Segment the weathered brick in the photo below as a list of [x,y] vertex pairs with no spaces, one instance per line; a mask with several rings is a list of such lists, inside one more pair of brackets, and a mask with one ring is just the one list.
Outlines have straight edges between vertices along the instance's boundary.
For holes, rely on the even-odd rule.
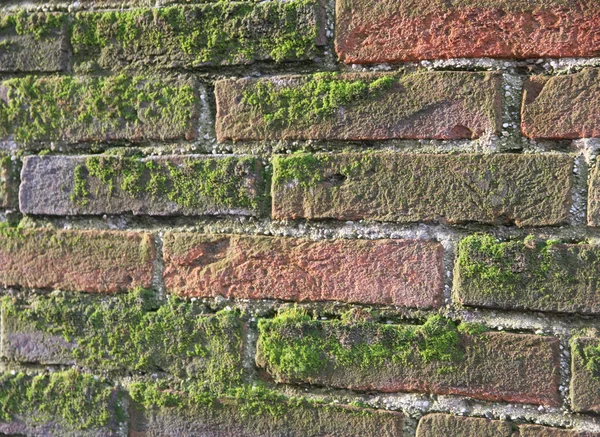
[[259,320],[259,335],[256,362],[270,374],[276,382],[303,383],[365,391],[398,392],[419,392],[464,395],[479,399],[560,406],[559,383],[560,379],[559,342],[558,338],[530,335],[481,331],[478,326],[463,325],[455,326],[453,322],[432,315],[424,325],[389,325],[370,322],[316,321],[296,310],[282,314],[274,319]]
[[426,221],[457,223],[474,221],[495,224],[514,223],[518,226],[535,226],[559,224],[567,220],[570,206],[573,162],[570,156],[556,154],[534,155],[500,154],[423,155],[387,153],[359,154],[354,153],[277,156],[274,161],[273,190],[273,216],[277,219],[307,218],[312,219],[332,218],[342,220],[364,219],[405,222]]
[[47,365],[76,365],[90,369],[108,371],[113,373],[138,372],[145,374],[156,372],[166,372],[181,378],[194,378],[202,382],[203,386],[217,392],[227,389],[240,382],[242,353],[242,325],[236,313],[226,312],[210,315],[202,314],[198,305],[176,301],[159,304],[153,291],[137,290],[128,294],[122,294],[107,300],[98,300],[98,296],[74,295],[31,298],[25,301],[4,300],[2,306],[2,356],[10,362],[31,363]]
[[502,421],[479,418],[453,416],[447,414],[428,414],[419,420],[416,437],[513,437],[513,428],[510,423]]
[[590,172],[588,192],[587,222],[589,226],[593,226],[597,227],[600,226],[600,162]]
[[580,72],[572,74],[559,76],[534,76],[525,81],[521,115],[521,129],[524,135],[531,138],[554,139],[570,139],[594,137],[600,137],[600,115],[597,110],[600,100],[600,86],[599,69],[587,68]]
[[18,204],[18,190],[17,165],[12,161],[11,156],[0,153],[0,208],[15,208]]
[[319,54],[318,46],[324,44],[324,8],[319,0],[292,0],[287,2],[218,2],[192,6],[174,6],[162,8],[150,8],[113,12],[81,12],[75,15],[71,39],[75,57],[79,60],[95,60],[103,67],[118,67],[135,64],[144,66],[151,65],[168,68],[179,67],[199,67],[211,65],[237,65],[267,60],[284,61],[311,60]]
[[[148,405],[146,409],[141,404],[133,404],[130,437],[154,437],[192,435],[202,437],[216,436],[225,437],[294,437],[317,436],[356,437],[396,437],[402,435],[403,423],[403,415],[399,413],[337,405],[325,405],[297,399],[291,403],[271,398],[241,397],[236,399],[226,398],[215,399],[207,406],[188,401],[180,394],[180,405],[168,408]],[[144,391],[132,390],[134,400],[144,397]]]
[[152,235],[145,233],[110,231],[80,231],[40,229],[26,229],[4,227],[0,229],[0,282],[3,286],[95,292],[109,292],[124,291],[139,286],[150,287],[152,282],[155,250]]
[[341,0],[336,3],[336,50],[341,60],[347,63],[376,63],[413,61],[424,59],[489,57],[496,58],[521,58],[598,56],[600,39],[594,30],[600,18],[600,7],[597,2],[585,0],[531,0],[526,2],[510,0],[466,0],[458,2],[447,2],[443,0],[419,0],[408,2],[389,0],[380,1],[375,4],[366,0]]
[[197,97],[199,87],[193,80],[180,78],[148,78],[121,74],[117,76],[90,78],[63,76],[36,77],[32,76],[11,79],[0,82],[0,140],[13,140],[19,144],[55,141],[68,142],[125,140],[136,141],[156,139],[195,139],[198,118]]
[[580,431],[565,429],[533,425],[523,425],[519,427],[519,434],[514,437],[599,437],[600,433]]
[[553,241],[540,241],[533,238],[503,242],[498,242],[492,235],[473,235],[462,240],[459,245],[459,252],[455,275],[455,293],[463,305],[495,308],[516,309],[589,314],[596,314],[600,312],[600,291],[594,274],[600,267],[600,246],[585,244],[558,244]]
[[69,68],[69,55],[66,24],[66,15],[62,14],[40,13],[26,13],[22,12],[18,14],[7,14],[0,17],[0,72],[52,72],[63,71]]
[[443,248],[438,242],[413,240],[353,240],[313,241],[306,239],[229,235],[206,235],[190,233],[167,233],[163,241],[164,278],[167,289],[177,295],[206,297],[219,295],[231,298],[245,298],[258,299],[271,298],[296,301],[315,301],[332,300],[368,304],[388,304],[424,308],[438,307],[442,304],[443,284]]
[[73,370],[33,376],[22,373],[0,373],[0,388],[3,400],[0,416],[0,435],[54,436],[77,437],[103,437],[126,436],[126,418],[123,411],[126,403],[124,392],[95,376]]
[[600,413],[600,339],[583,337],[579,338],[574,338],[571,342],[571,374],[572,372],[570,392],[573,411],[584,412]]
[[62,215],[86,214],[90,215],[132,213],[164,216],[171,215],[208,215],[231,214],[256,216],[264,209],[268,191],[261,160],[255,157],[231,156],[216,157],[196,155],[152,157],[142,159],[99,155],[93,156],[29,156],[24,159],[19,199],[21,212],[29,214]]
[[285,76],[257,79],[252,78],[220,80],[216,82],[217,118],[216,127],[218,140],[304,139],[343,140],[368,140],[402,138],[423,138],[446,139],[474,138],[497,131],[501,122],[502,78],[499,73],[445,72],[417,72],[404,74],[348,73],[344,74],[328,73],[300,76]]

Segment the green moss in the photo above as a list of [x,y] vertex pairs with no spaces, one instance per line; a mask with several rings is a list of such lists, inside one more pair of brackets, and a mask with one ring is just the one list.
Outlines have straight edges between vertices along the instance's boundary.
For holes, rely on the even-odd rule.
[[183,62],[187,65],[246,63],[253,60],[268,57],[276,61],[287,61],[306,57],[314,51],[317,34],[317,23],[306,19],[307,14],[318,7],[314,1],[295,0],[291,2],[254,4],[246,2],[225,2],[189,7],[174,6],[156,9],[136,9],[129,11],[91,13],[83,12],[76,15],[70,30],[72,44],[76,54],[90,54],[99,51],[107,53],[104,57],[110,61],[108,53],[121,54],[130,52],[133,56],[161,54],[175,62]]
[[[87,158],[84,166],[78,166],[75,170],[74,190],[71,196],[72,202],[82,198],[86,203],[91,195],[88,186],[96,186],[94,196],[99,196],[101,189],[109,197],[113,195],[115,187],[133,198],[137,196],[163,197],[184,208],[197,209],[205,207],[209,204],[224,208],[248,208],[259,211],[266,202],[268,179],[265,174],[261,174],[262,165],[259,159],[254,157],[227,157],[216,159],[204,159],[188,158],[179,163],[169,161],[143,160],[138,158],[109,156],[93,156]],[[256,184],[248,184],[249,177],[255,177],[259,179]]]
[[350,80],[340,79],[338,73],[316,73],[300,86],[278,86],[269,81],[259,81],[251,88],[243,92],[243,102],[251,107],[256,113],[261,115],[268,126],[284,127],[297,126],[309,126],[313,123],[322,121],[336,114],[342,107],[371,98],[377,97],[380,93],[390,89],[397,78],[392,74],[369,80]]
[[11,319],[10,325],[17,331],[33,330],[59,336],[70,342],[76,342],[76,348],[63,350],[62,355],[76,360],[77,364],[93,369],[105,370],[114,373],[167,371],[177,376],[197,378],[203,382],[199,385],[206,390],[219,392],[240,382],[241,366],[239,352],[241,340],[241,327],[236,312],[224,312],[209,316],[201,314],[197,306],[174,298],[169,299],[167,303],[161,304],[156,300],[154,292],[139,289],[130,293],[99,302],[88,296],[71,295],[67,297],[57,296],[33,299],[25,305],[7,298],[3,300],[3,314]]
[[121,408],[122,394],[101,380],[90,375],[71,370],[67,371],[34,376],[28,376],[22,373],[13,374],[9,373],[0,374],[0,421],[9,422],[17,416],[29,423],[36,424],[42,424],[48,421],[57,421],[64,426],[78,430],[100,428],[110,425],[114,427],[125,422],[124,412]]
[[70,136],[88,138],[95,137],[106,138],[110,131],[121,131],[123,137],[128,137],[143,125],[150,125],[156,129],[165,128],[164,123],[168,121],[170,129],[186,130],[192,123],[193,112],[191,108],[195,101],[193,86],[147,80],[139,76],[130,76],[121,74],[116,76],[86,79],[81,79],[68,76],[38,78],[33,76],[11,79],[1,82],[7,93],[7,102],[0,101],[0,136],[5,138],[12,135],[16,141],[25,142],[52,140],[71,140]]
[[296,309],[291,312],[284,312],[273,319],[259,320],[259,343],[260,353],[269,367],[278,374],[294,379],[303,379],[319,372],[330,366],[352,367],[365,370],[388,363],[405,366],[413,365],[416,359],[422,363],[438,362],[446,364],[445,369],[451,371],[463,360],[464,352],[459,345],[459,329],[453,322],[438,315],[430,316],[423,325],[385,325],[372,322],[356,322],[348,324],[338,320],[326,322],[312,320],[306,313]]
[[583,347],[582,356],[585,368],[597,378],[600,374],[600,341],[596,341],[595,344],[589,344]]
[[58,13],[30,13],[22,10],[15,14],[0,16],[0,35],[5,34],[12,31],[18,35],[30,35],[38,40],[43,39],[49,36],[53,33],[62,29],[67,20],[67,15]]
[[323,165],[328,160],[327,156],[321,155],[316,155],[305,153],[299,153],[288,156],[275,156],[273,159],[273,184],[277,186],[288,183],[293,182],[299,183],[303,188],[310,188],[322,181],[322,171]]

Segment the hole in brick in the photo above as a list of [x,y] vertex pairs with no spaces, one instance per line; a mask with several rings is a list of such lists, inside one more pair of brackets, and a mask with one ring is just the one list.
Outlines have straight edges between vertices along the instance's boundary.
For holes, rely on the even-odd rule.
[[467,127],[463,125],[455,125],[450,132],[450,136],[453,138],[473,138],[473,132]]
[[332,175],[325,178],[324,182],[329,183],[333,185],[340,185],[346,180],[346,176],[345,176],[341,174],[337,173]]

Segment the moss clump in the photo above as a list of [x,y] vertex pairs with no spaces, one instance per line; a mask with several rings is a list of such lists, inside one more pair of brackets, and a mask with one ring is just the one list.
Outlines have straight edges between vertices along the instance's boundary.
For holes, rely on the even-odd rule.
[[[87,158],[84,165],[75,168],[73,190],[71,197],[72,202],[84,206],[88,203],[91,194],[98,196],[104,191],[108,197],[113,196],[115,188],[132,198],[149,196],[152,200],[162,198],[167,199],[186,209],[201,209],[211,205],[220,208],[248,208],[256,211],[262,208],[267,195],[268,176],[262,173],[262,162],[256,157],[226,157],[217,159],[187,158],[180,162],[176,160],[147,160],[131,157],[105,156],[93,156]],[[96,187],[95,191],[90,192],[92,186]]]
[[29,13],[22,10],[15,14],[0,16],[0,35],[12,32],[18,35],[30,35],[39,41],[62,29],[67,20],[67,15],[58,13]]
[[294,182],[305,188],[310,188],[318,184],[322,179],[322,174],[323,164],[328,161],[328,157],[323,155],[316,155],[305,153],[302,153],[289,156],[275,156],[273,159],[273,184],[277,186],[289,183]]
[[149,56],[167,62],[195,66],[206,64],[226,64],[247,63],[257,59],[269,58],[279,62],[306,58],[315,51],[319,19],[318,4],[312,0],[294,0],[289,2],[272,2],[257,4],[245,2],[224,2],[188,7],[175,6],[156,9],[137,9],[129,11],[90,13],[86,12],[76,14],[70,32],[75,54],[86,55],[101,53],[100,60],[109,63],[116,61],[110,58],[126,55],[147,62]]
[[380,93],[390,89],[398,79],[393,75],[386,75],[375,79],[365,80],[351,80],[341,79],[337,73],[317,73],[312,76],[304,83],[298,86],[279,86],[269,81],[259,81],[248,90],[243,92],[243,102],[251,107],[254,111],[262,116],[267,126],[272,127],[309,126],[313,123],[322,121],[336,114],[342,107],[371,98],[377,97]]
[[13,330],[26,332],[32,330],[63,337],[67,341],[76,343],[76,348],[64,350],[64,354],[83,366],[117,373],[130,371],[141,372],[167,371],[177,376],[198,378],[205,389],[217,392],[239,383],[241,376],[240,350],[241,344],[241,327],[237,313],[223,312],[208,316],[200,313],[198,306],[173,298],[163,305],[158,303],[153,292],[139,289],[130,293],[99,302],[88,296],[56,296],[31,300],[25,305],[7,298],[3,300],[4,316],[9,318]]
[[56,421],[64,427],[78,430],[102,428],[107,426],[116,427],[125,422],[125,414],[121,406],[123,394],[96,377],[75,371],[65,371],[33,376],[28,376],[22,373],[13,374],[9,373],[0,373],[0,421],[9,422],[17,416],[29,424],[41,424],[51,421]]
[[[584,365],[587,370],[594,375],[594,377],[598,379],[600,376],[600,341],[596,341],[591,344],[584,345],[582,352],[579,352],[583,360]],[[579,351],[579,348],[576,349]]]
[[339,321],[324,322],[313,320],[304,312],[297,309],[281,313],[273,319],[259,321],[259,347],[260,353],[270,370],[291,379],[305,379],[331,366],[358,368],[364,370],[387,364],[409,366],[417,360],[424,364],[435,362],[444,364],[443,371],[452,371],[464,357],[464,352],[459,343],[459,329],[455,323],[438,315],[433,315],[422,325],[386,325],[369,322],[360,322],[349,324]]
[[0,101],[0,137],[5,138],[11,136],[17,141],[26,143],[36,141],[61,140],[65,141],[121,138],[137,139],[143,126],[149,137],[168,137],[168,131],[186,131],[192,125],[194,97],[194,88],[190,85],[151,80],[141,77],[121,74],[117,76],[85,79],[66,76],[38,78],[31,76],[6,80],[2,84],[6,91],[7,102]]

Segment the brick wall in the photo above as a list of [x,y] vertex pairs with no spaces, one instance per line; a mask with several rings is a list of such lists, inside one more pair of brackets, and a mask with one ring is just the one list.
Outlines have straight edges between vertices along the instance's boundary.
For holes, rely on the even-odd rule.
[[0,13],[0,436],[260,437],[600,437],[600,152],[600,3],[590,0],[378,0],[272,0],[268,1],[142,0],[3,0]]

